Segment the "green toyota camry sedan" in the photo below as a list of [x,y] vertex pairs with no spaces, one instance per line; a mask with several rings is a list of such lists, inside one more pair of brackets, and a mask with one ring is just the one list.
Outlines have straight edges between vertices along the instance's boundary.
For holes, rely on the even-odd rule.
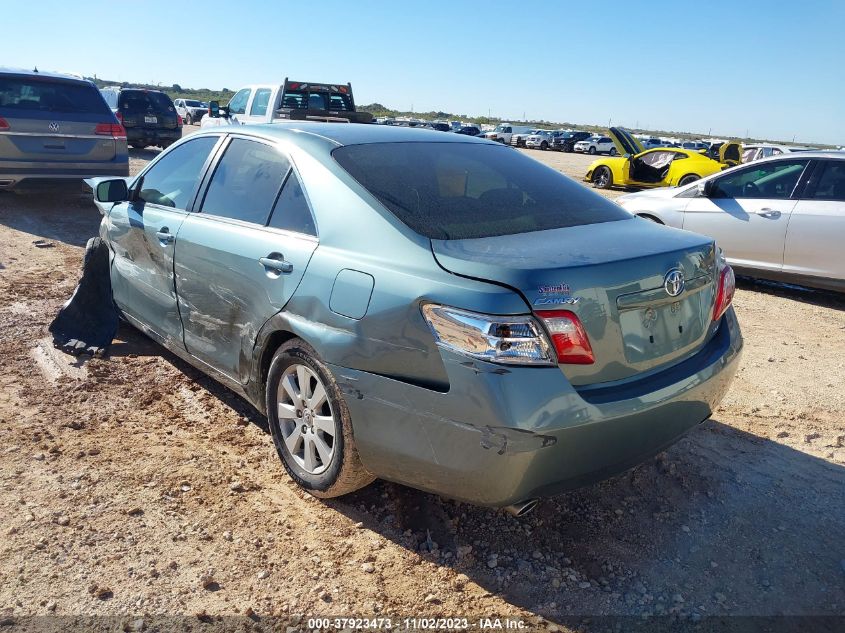
[[100,237],[107,244],[113,300],[125,320],[245,398],[266,415],[281,462],[294,482],[319,498],[348,494],[378,477],[473,503],[527,512],[539,498],[617,474],[663,449],[710,416],[732,382],[743,343],[733,308],[734,276],[712,239],[639,219],[559,173],[501,144],[460,135],[374,125],[294,122],[274,125],[215,128],[186,137],[163,153],[135,178],[100,181],[94,194],[104,213]]

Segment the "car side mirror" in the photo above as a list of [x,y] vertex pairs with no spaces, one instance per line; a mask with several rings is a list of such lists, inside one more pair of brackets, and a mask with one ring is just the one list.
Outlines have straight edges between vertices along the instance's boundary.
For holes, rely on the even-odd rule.
[[220,118],[221,114],[221,110],[218,101],[209,101],[209,116],[213,118]]
[[99,202],[107,203],[122,202],[128,200],[129,192],[125,179],[113,179],[98,183],[95,193],[95,199]]
[[709,180],[702,182],[698,182],[697,187],[699,197],[703,197],[707,198],[711,197],[714,187],[714,181]]

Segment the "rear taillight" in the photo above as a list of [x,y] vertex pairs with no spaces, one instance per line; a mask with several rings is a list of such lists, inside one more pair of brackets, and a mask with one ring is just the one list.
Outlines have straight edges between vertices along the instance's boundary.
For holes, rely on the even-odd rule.
[[126,138],[126,132],[123,126],[117,123],[98,123],[95,128],[95,134],[105,136],[110,136],[114,138]]
[[181,115],[178,114],[178,111],[176,114],[177,127],[182,127],[183,125],[183,121]]
[[557,354],[558,364],[594,364],[595,358],[588,337],[579,319],[574,313],[564,310],[536,311],[537,316],[541,318],[551,335],[553,345]]
[[434,335],[439,347],[474,358],[497,363],[554,366],[554,361],[546,335],[538,322],[531,315],[509,316],[487,315],[436,304],[422,305],[422,312]]
[[2,117],[0,117],[0,130],[4,131],[10,129],[10,126],[8,122]]
[[719,320],[731,304],[735,291],[735,275],[733,269],[725,262],[720,269],[718,287],[716,293],[716,298],[713,315],[713,321]]
[[124,118],[121,112],[118,111],[116,114],[116,117],[119,123],[123,124]]

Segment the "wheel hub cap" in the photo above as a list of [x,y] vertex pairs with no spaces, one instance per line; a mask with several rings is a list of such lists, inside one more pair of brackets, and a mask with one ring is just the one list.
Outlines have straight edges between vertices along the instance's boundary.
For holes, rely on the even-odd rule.
[[310,474],[321,474],[331,465],[335,451],[335,439],[339,428],[326,393],[326,388],[317,374],[308,366],[301,364],[293,364],[284,371],[277,390],[278,426],[286,451],[295,464]]

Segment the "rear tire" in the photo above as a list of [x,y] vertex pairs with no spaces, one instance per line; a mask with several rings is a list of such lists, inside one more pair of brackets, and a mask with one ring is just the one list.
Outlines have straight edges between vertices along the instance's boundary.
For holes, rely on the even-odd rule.
[[275,353],[270,365],[266,386],[267,416],[274,445],[288,475],[301,487],[315,497],[330,498],[350,493],[371,483],[376,478],[365,470],[360,460],[354,440],[350,414],[337,382],[312,347],[300,339],[295,338],[283,344]]
[[588,152],[589,154],[594,155],[597,153],[595,146],[590,146]]
[[613,182],[612,173],[608,167],[604,166],[599,166],[594,172],[592,176],[592,183],[595,188],[608,189],[612,187]]
[[697,175],[693,174],[689,174],[682,177],[679,181],[677,186],[684,186],[696,181],[701,178]]
[[130,143],[130,146],[135,149],[141,150],[146,148],[147,146],[146,144],[136,143]]

